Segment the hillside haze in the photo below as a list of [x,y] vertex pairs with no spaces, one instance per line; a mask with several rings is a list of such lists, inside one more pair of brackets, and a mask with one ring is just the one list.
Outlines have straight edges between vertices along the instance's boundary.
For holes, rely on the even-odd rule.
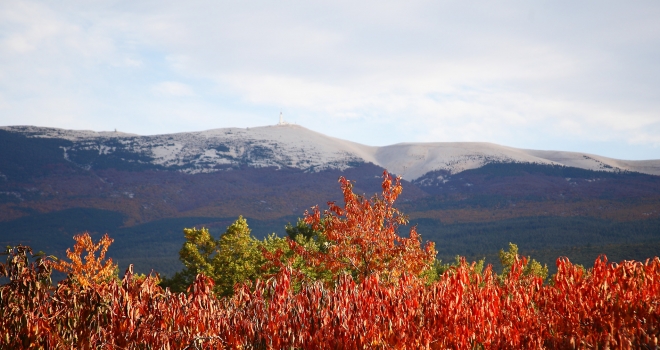
[[488,143],[457,142],[411,143],[374,147],[326,136],[297,125],[279,125],[244,129],[232,128],[152,136],[141,136],[117,132],[78,131],[28,126],[0,127],[0,244],[27,243],[50,254],[62,255],[65,248],[72,245],[71,235],[87,230],[97,235],[107,232],[117,240],[109,252],[122,264],[132,262],[144,273],[153,268],[168,275],[180,268],[177,252],[183,242],[182,228],[205,225],[217,236],[239,215],[246,216],[255,236],[262,237],[274,231],[282,236],[284,224],[295,221],[311,206],[341,199],[337,179],[341,175],[355,181],[355,192],[371,195],[380,191],[381,174],[385,169],[404,178],[404,191],[399,204],[425,239],[434,240],[442,258],[449,259],[456,254],[493,259],[494,255],[510,241],[550,263],[560,254],[593,261],[599,253],[639,259],[660,247],[660,160],[631,161],[575,152],[525,150]]

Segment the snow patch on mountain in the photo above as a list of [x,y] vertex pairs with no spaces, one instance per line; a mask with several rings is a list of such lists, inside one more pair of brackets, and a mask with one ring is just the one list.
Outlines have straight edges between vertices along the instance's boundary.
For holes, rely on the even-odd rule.
[[309,171],[318,171],[326,169],[338,169],[343,170],[357,163],[374,162],[373,155],[375,148],[326,136],[296,125],[282,125],[251,128],[229,128],[194,132],[147,136],[118,133],[98,133],[91,131],[78,131],[49,128],[40,128],[31,126],[5,127],[0,128],[7,131],[22,133],[29,137],[57,138],[72,141],[73,147],[64,147],[64,155],[69,159],[72,153],[78,151],[96,151],[100,154],[126,152],[140,156],[140,159],[121,159],[141,163],[146,162],[192,174],[206,172],[220,171],[230,166],[273,167],[279,168],[288,167],[297,168]]
[[195,132],[145,136],[116,132],[77,131],[29,126],[0,127],[0,129],[24,134],[29,137],[57,138],[71,141],[73,146],[64,148],[63,156],[72,159],[75,152],[96,152],[100,155],[114,155],[128,162],[145,163],[193,174],[226,170],[236,166],[285,168],[289,167],[312,171],[331,169],[343,170],[358,163],[369,162],[382,167],[409,180],[415,180],[432,171],[444,171],[454,174],[495,162],[513,162],[564,165],[592,170],[613,171],[633,171],[660,176],[660,160],[629,161],[576,152],[546,151],[519,149],[490,143],[470,142],[404,143],[381,147],[374,147],[327,136],[296,125],[286,124],[252,128],[226,128]]
[[72,141],[76,141],[94,138],[106,138],[129,137],[138,137],[140,135],[115,131],[103,131],[99,132],[88,130],[69,130],[65,129],[30,126],[7,126],[3,127],[0,127],[0,130],[5,130],[5,131],[21,133],[31,137],[56,138]]
[[450,142],[446,143],[404,143],[381,147],[376,154],[377,161],[382,166],[397,174],[401,174],[405,179],[414,180],[432,171],[445,170],[451,173],[456,173],[471,169],[478,168],[489,163],[500,162],[504,163],[515,162],[550,164],[559,164],[552,161],[532,156],[522,150],[490,143],[466,142]]

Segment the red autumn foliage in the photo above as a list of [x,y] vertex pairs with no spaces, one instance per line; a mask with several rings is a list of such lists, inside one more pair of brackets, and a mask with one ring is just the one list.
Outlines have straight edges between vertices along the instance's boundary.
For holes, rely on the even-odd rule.
[[1,348],[101,348],[114,349],[137,348],[322,348],[429,348],[434,349],[483,347],[488,349],[515,348],[628,348],[655,347],[660,333],[660,260],[611,264],[599,258],[588,275],[565,259],[558,259],[559,272],[554,279],[554,285],[543,285],[540,279],[523,275],[523,260],[516,262],[507,278],[500,282],[489,267],[482,274],[464,262],[446,273],[436,282],[428,286],[409,275],[402,276],[398,284],[382,283],[375,273],[358,283],[345,274],[330,290],[319,283],[304,284],[297,293],[290,283],[291,270],[284,270],[271,280],[237,287],[235,296],[219,300],[212,292],[213,281],[199,274],[188,293],[172,293],[159,287],[154,277],[136,278],[129,268],[121,282],[114,280],[80,289],[64,281],[54,288],[47,283],[48,260],[43,259],[36,263],[27,263],[28,248],[18,247],[10,252],[9,261],[0,268],[1,275],[10,277],[10,282],[0,287],[0,332],[4,335],[0,341]]
[[314,229],[322,231],[329,244],[327,251],[309,250],[290,239],[290,248],[316,269],[331,271],[335,275],[343,272],[350,272],[359,282],[374,274],[389,281],[395,281],[405,273],[418,275],[431,268],[437,253],[432,242],[428,242],[424,248],[421,247],[421,238],[414,227],[410,230],[409,237],[405,238],[398,235],[398,226],[408,223],[406,217],[393,206],[402,189],[399,176],[393,180],[386,170],[383,175],[382,196],[375,196],[369,200],[352,192],[352,182],[341,176],[339,180],[344,198],[344,207],[340,207],[333,202],[328,202],[329,208],[322,214],[316,205],[310,213],[306,211],[304,221]]
[[[199,274],[186,293],[173,293],[160,287],[156,276],[137,277],[129,267],[121,281],[114,278],[93,278],[102,266],[100,258],[89,258],[99,263],[80,268],[91,273],[88,283],[82,284],[74,277],[52,286],[49,275],[54,264],[49,258],[39,257],[30,261],[31,249],[23,246],[8,249],[6,262],[0,265],[0,277],[8,281],[0,287],[0,349],[199,349],[248,348],[269,349],[302,348],[362,349],[366,348],[433,349],[609,348],[657,348],[660,335],[660,258],[643,262],[625,261],[614,265],[601,256],[591,269],[584,270],[563,258],[557,260],[558,272],[548,285],[536,276],[523,273],[526,263],[525,258],[516,258],[506,276],[497,276],[489,265],[483,272],[463,260],[430,284],[418,276],[414,266],[424,266],[426,259],[418,239],[411,234],[412,244],[393,234],[399,213],[390,206],[399,191],[398,184],[384,183],[382,203],[349,196],[345,210],[334,206],[326,214],[323,228],[333,243],[348,250],[332,252],[328,258],[318,256],[319,266],[331,267],[340,264],[356,269],[358,278],[347,274],[340,275],[332,287],[316,282],[291,283],[295,271],[285,267],[269,280],[235,286],[234,296],[219,299],[213,292],[213,280]],[[404,265],[386,254],[406,254],[410,245],[419,258],[412,266]],[[377,244],[373,256],[389,251],[373,261],[363,255],[369,244]],[[370,232],[392,240],[393,244],[370,241]],[[320,220],[320,213],[316,212],[307,218],[312,225]],[[80,250],[100,248],[89,241]],[[350,193],[350,183],[343,181],[344,194]],[[393,275],[387,268],[400,269]],[[339,232],[349,233],[344,239]]]

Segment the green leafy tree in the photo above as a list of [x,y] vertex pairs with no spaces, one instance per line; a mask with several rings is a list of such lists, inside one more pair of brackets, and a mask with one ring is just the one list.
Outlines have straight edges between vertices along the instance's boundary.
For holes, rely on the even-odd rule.
[[285,231],[289,239],[313,250],[322,252],[323,253],[327,253],[329,245],[331,244],[323,231],[324,226],[322,221],[319,225],[319,229],[313,229],[312,225],[305,223],[304,219],[299,218],[295,227],[289,223],[285,227]]
[[[233,294],[233,288],[235,284],[258,278],[263,274],[261,267],[266,263],[261,252],[261,248],[264,244],[253,237],[245,219],[241,215],[218,239],[214,239],[206,228],[187,228],[183,230],[186,240],[180,252],[180,259],[186,268],[182,271],[177,273],[170,279],[165,279],[162,285],[169,287],[173,290],[181,290],[186,288],[194,279],[197,274],[203,274],[213,279],[215,283],[214,290],[218,295],[228,296]],[[275,244],[275,237],[270,237],[271,244]]]
[[[518,249],[517,244],[509,243],[509,250],[505,252],[502,248],[499,253],[500,261],[503,267],[502,275],[503,277],[507,276],[511,269],[514,263],[520,258],[518,254]],[[537,261],[527,256],[525,267],[523,271],[523,275],[530,275],[540,277],[544,280],[548,277],[548,269],[547,265],[542,265]]]
[[261,253],[259,246],[259,241],[251,236],[251,231],[248,227],[247,222],[241,215],[238,220],[228,227],[226,232],[222,235],[218,241],[218,252],[215,256],[212,263],[215,274],[216,286],[220,291],[220,295],[229,295],[233,294],[233,288],[236,283],[240,283],[249,280],[254,280],[261,275],[260,269],[265,261]]
[[289,223],[285,226],[285,231],[288,237],[293,240],[296,240],[296,237],[300,235],[307,239],[318,239],[321,232],[320,230],[314,230],[310,225],[305,223],[303,219],[299,218],[295,226],[294,226]]

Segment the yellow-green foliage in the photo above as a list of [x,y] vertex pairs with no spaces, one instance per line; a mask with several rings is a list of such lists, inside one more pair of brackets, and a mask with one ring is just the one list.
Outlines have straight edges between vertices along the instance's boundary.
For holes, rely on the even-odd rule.
[[[503,267],[502,276],[506,276],[510,271],[512,266],[517,259],[519,259],[518,253],[518,249],[517,244],[509,243],[509,250],[505,252],[502,248],[499,253],[500,261]],[[527,263],[523,271],[523,275],[530,275],[540,277],[545,280],[548,275],[548,270],[547,265],[542,265],[537,261],[527,256]]]
[[[309,280],[331,279],[330,273],[317,274],[310,268],[306,268],[305,261],[290,249],[286,238],[281,238],[272,233],[261,242],[252,236],[246,220],[241,216],[216,240],[210,234],[207,228],[188,228],[183,230],[186,240],[180,252],[180,259],[186,268],[169,279],[164,279],[162,285],[177,291],[183,291],[192,281],[197,274],[201,273],[212,278],[215,282],[214,292],[222,297],[232,295],[235,284],[267,278],[276,273],[279,268],[270,263],[264,258],[263,252],[269,252],[274,254],[281,250],[281,264],[298,268]],[[318,249],[324,240],[316,234],[313,236],[295,235],[295,241],[311,249]]]
[[196,229],[183,229],[186,240],[180,252],[180,259],[186,267],[185,275],[192,276],[201,273],[213,279],[216,284],[214,288],[217,294],[226,296],[233,294],[233,288],[236,283],[257,279],[262,273],[261,268],[265,261],[261,253],[261,247],[262,243],[251,236],[251,232],[245,219],[241,216],[216,240],[211,236],[206,228]]
[[214,259],[213,263],[218,278],[216,288],[221,288],[221,295],[231,295],[233,292],[233,286],[237,283],[256,279],[260,274],[260,268],[264,262],[259,246],[259,242],[250,235],[251,231],[248,227],[246,220],[241,216],[239,219],[226,229],[228,230],[220,237],[218,244],[219,250]]

